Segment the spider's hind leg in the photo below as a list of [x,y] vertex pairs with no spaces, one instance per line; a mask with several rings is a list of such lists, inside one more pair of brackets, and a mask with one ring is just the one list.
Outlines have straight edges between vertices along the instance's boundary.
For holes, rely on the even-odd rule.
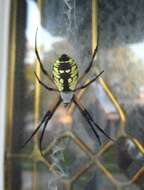
[[40,136],[39,146],[41,154],[42,154],[42,142],[45,130],[48,123],[51,118],[60,104],[62,100],[61,101],[61,97],[60,96],[58,101],[52,110],[53,111],[47,111],[42,120],[38,126],[31,135],[25,142],[22,146],[22,148],[24,148],[26,144],[30,142],[30,141],[38,131],[41,127],[43,124],[44,124],[41,135]]
[[104,71],[101,71],[97,76],[85,84],[79,87],[78,87],[75,89],[73,90],[75,91],[83,89],[87,87],[92,83],[97,80]]
[[49,114],[49,112],[48,110],[44,116],[43,116],[42,120],[35,130],[33,132],[29,138],[25,141],[21,148],[23,148],[28,144],[38,131],[41,127],[42,125],[46,120]]
[[80,111],[87,121],[91,127],[91,128],[95,134],[98,140],[100,145],[101,145],[101,141],[99,136],[94,127],[92,126],[94,126],[102,133],[109,139],[112,141],[114,141],[100,126],[95,122],[86,108],[84,108],[84,106],[78,102],[77,98],[76,97],[75,95],[73,99],[73,100],[75,104],[76,104]]
[[87,111],[78,101],[76,97],[77,96],[74,96],[73,101],[80,111],[81,113],[84,117],[88,123],[92,130],[98,140],[99,145],[103,144],[101,142],[101,140],[99,134],[97,132],[93,126],[93,125],[87,113]]

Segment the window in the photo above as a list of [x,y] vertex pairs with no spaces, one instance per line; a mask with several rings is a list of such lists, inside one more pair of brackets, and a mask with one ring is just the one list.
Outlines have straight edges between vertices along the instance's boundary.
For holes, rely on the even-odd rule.
[[[108,1],[104,0],[100,0],[98,4],[96,0],[87,1],[73,0],[51,0],[37,1],[31,0],[17,1],[11,0],[9,58],[7,84],[7,121],[5,151],[5,188],[9,190],[17,189],[26,190],[47,189],[51,190],[56,189],[60,190],[71,189],[75,190],[92,189],[105,189],[109,190],[116,189],[143,189],[143,159],[144,151],[143,147],[144,139],[142,134],[143,128],[143,57],[142,53],[143,45],[143,36],[142,31],[143,19],[142,3],[136,4],[135,2],[126,4],[124,0],[120,2],[112,0]],[[104,74],[94,83],[86,89],[81,91],[76,94],[79,100],[89,111],[93,118],[103,129],[108,135],[115,139],[114,143],[98,131],[104,145],[99,146],[98,142],[91,129],[74,104],[72,104],[66,109],[62,104],[57,110],[48,124],[44,136],[42,145],[43,155],[40,154],[39,145],[39,139],[42,132],[42,128],[26,146],[22,148],[23,144],[36,128],[47,110],[51,110],[58,99],[58,93],[46,91],[35,79],[34,70],[42,81],[53,87],[53,84],[50,78],[46,78],[40,70],[39,64],[35,54],[35,43],[36,29],[37,31],[37,45],[41,60],[52,78],[52,65],[61,54],[65,53],[74,58],[78,66],[80,77],[91,59],[92,53],[98,43],[98,53],[90,73],[82,82],[89,80],[104,69]]]

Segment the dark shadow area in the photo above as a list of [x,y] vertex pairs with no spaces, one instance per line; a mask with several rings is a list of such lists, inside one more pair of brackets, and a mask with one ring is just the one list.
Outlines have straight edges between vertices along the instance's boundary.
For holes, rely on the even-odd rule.
[[100,36],[100,46],[104,48],[104,47],[109,48],[116,46],[119,46],[127,44],[138,43],[140,42],[144,39],[143,34],[144,36],[143,30],[144,32],[144,10],[143,12],[144,6],[144,1],[142,0],[137,1],[135,0],[123,0],[119,1],[111,0],[110,1],[104,0],[99,0],[99,24],[100,32],[99,30]]

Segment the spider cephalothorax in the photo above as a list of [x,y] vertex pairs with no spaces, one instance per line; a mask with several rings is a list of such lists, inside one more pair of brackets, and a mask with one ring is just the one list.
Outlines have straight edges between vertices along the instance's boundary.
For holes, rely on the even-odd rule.
[[24,144],[23,147],[28,143],[41,127],[43,124],[42,132],[40,136],[40,151],[42,154],[42,141],[45,130],[48,123],[51,118],[58,107],[61,103],[62,102],[66,105],[71,103],[72,102],[76,105],[86,120],[98,140],[99,144],[101,144],[101,141],[99,135],[97,131],[98,130],[111,140],[113,139],[107,135],[103,129],[95,122],[90,114],[86,108],[79,102],[74,93],[75,91],[80,90],[87,87],[88,86],[98,78],[104,71],[101,72],[95,77],[84,85],[78,86],[80,81],[90,70],[93,64],[96,53],[98,49],[98,45],[96,48],[93,53],[92,58],[88,66],[85,70],[83,75],[79,78],[78,77],[78,69],[77,65],[73,59],[67,55],[63,54],[57,59],[53,65],[53,71],[52,69],[53,79],[52,79],[47,71],[44,67],[42,63],[37,49],[37,45],[36,41],[37,37],[37,33],[36,31],[35,44],[35,52],[40,65],[40,67],[44,75],[48,76],[51,80],[53,83],[53,80],[57,88],[53,88],[48,86],[38,78],[37,74],[35,73],[36,77],[38,81],[46,90],[58,92],[60,94],[58,102],[55,104],[54,108],[50,111],[48,110],[43,117],[40,123],[33,133],[32,134],[27,140]]

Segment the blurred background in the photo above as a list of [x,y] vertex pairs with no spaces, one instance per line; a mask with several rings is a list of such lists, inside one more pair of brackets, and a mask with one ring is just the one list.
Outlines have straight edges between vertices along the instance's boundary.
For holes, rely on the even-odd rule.
[[[144,39],[143,35],[144,27],[144,1],[126,0],[117,1],[113,0],[84,0],[25,0],[21,1],[15,0],[7,0],[4,2],[0,0],[0,6],[0,81],[0,118],[1,122],[0,133],[1,138],[0,159],[0,186],[1,190],[43,190],[43,189],[54,190],[140,190],[144,189],[144,82],[143,78],[144,74]],[[94,77],[103,70],[105,71],[100,78],[88,88],[77,93],[78,101],[85,106],[93,118],[109,136],[111,136],[115,141],[111,141],[98,131],[103,143],[100,147],[98,142],[91,129],[75,105],[71,104],[67,109],[61,104],[48,124],[44,136],[42,145],[43,153],[43,157],[40,153],[38,144],[41,131],[22,149],[23,144],[38,125],[45,112],[52,109],[58,99],[58,93],[45,91],[37,82],[34,75],[34,70],[39,75],[40,79],[50,86],[55,87],[52,80],[52,65],[61,54],[66,53],[77,62],[80,77],[91,60],[92,53],[98,44],[98,52],[91,71],[80,83],[81,85]],[[45,77],[41,71],[35,53],[35,35],[38,26],[37,45],[40,56],[44,66],[49,73],[49,77]]]

